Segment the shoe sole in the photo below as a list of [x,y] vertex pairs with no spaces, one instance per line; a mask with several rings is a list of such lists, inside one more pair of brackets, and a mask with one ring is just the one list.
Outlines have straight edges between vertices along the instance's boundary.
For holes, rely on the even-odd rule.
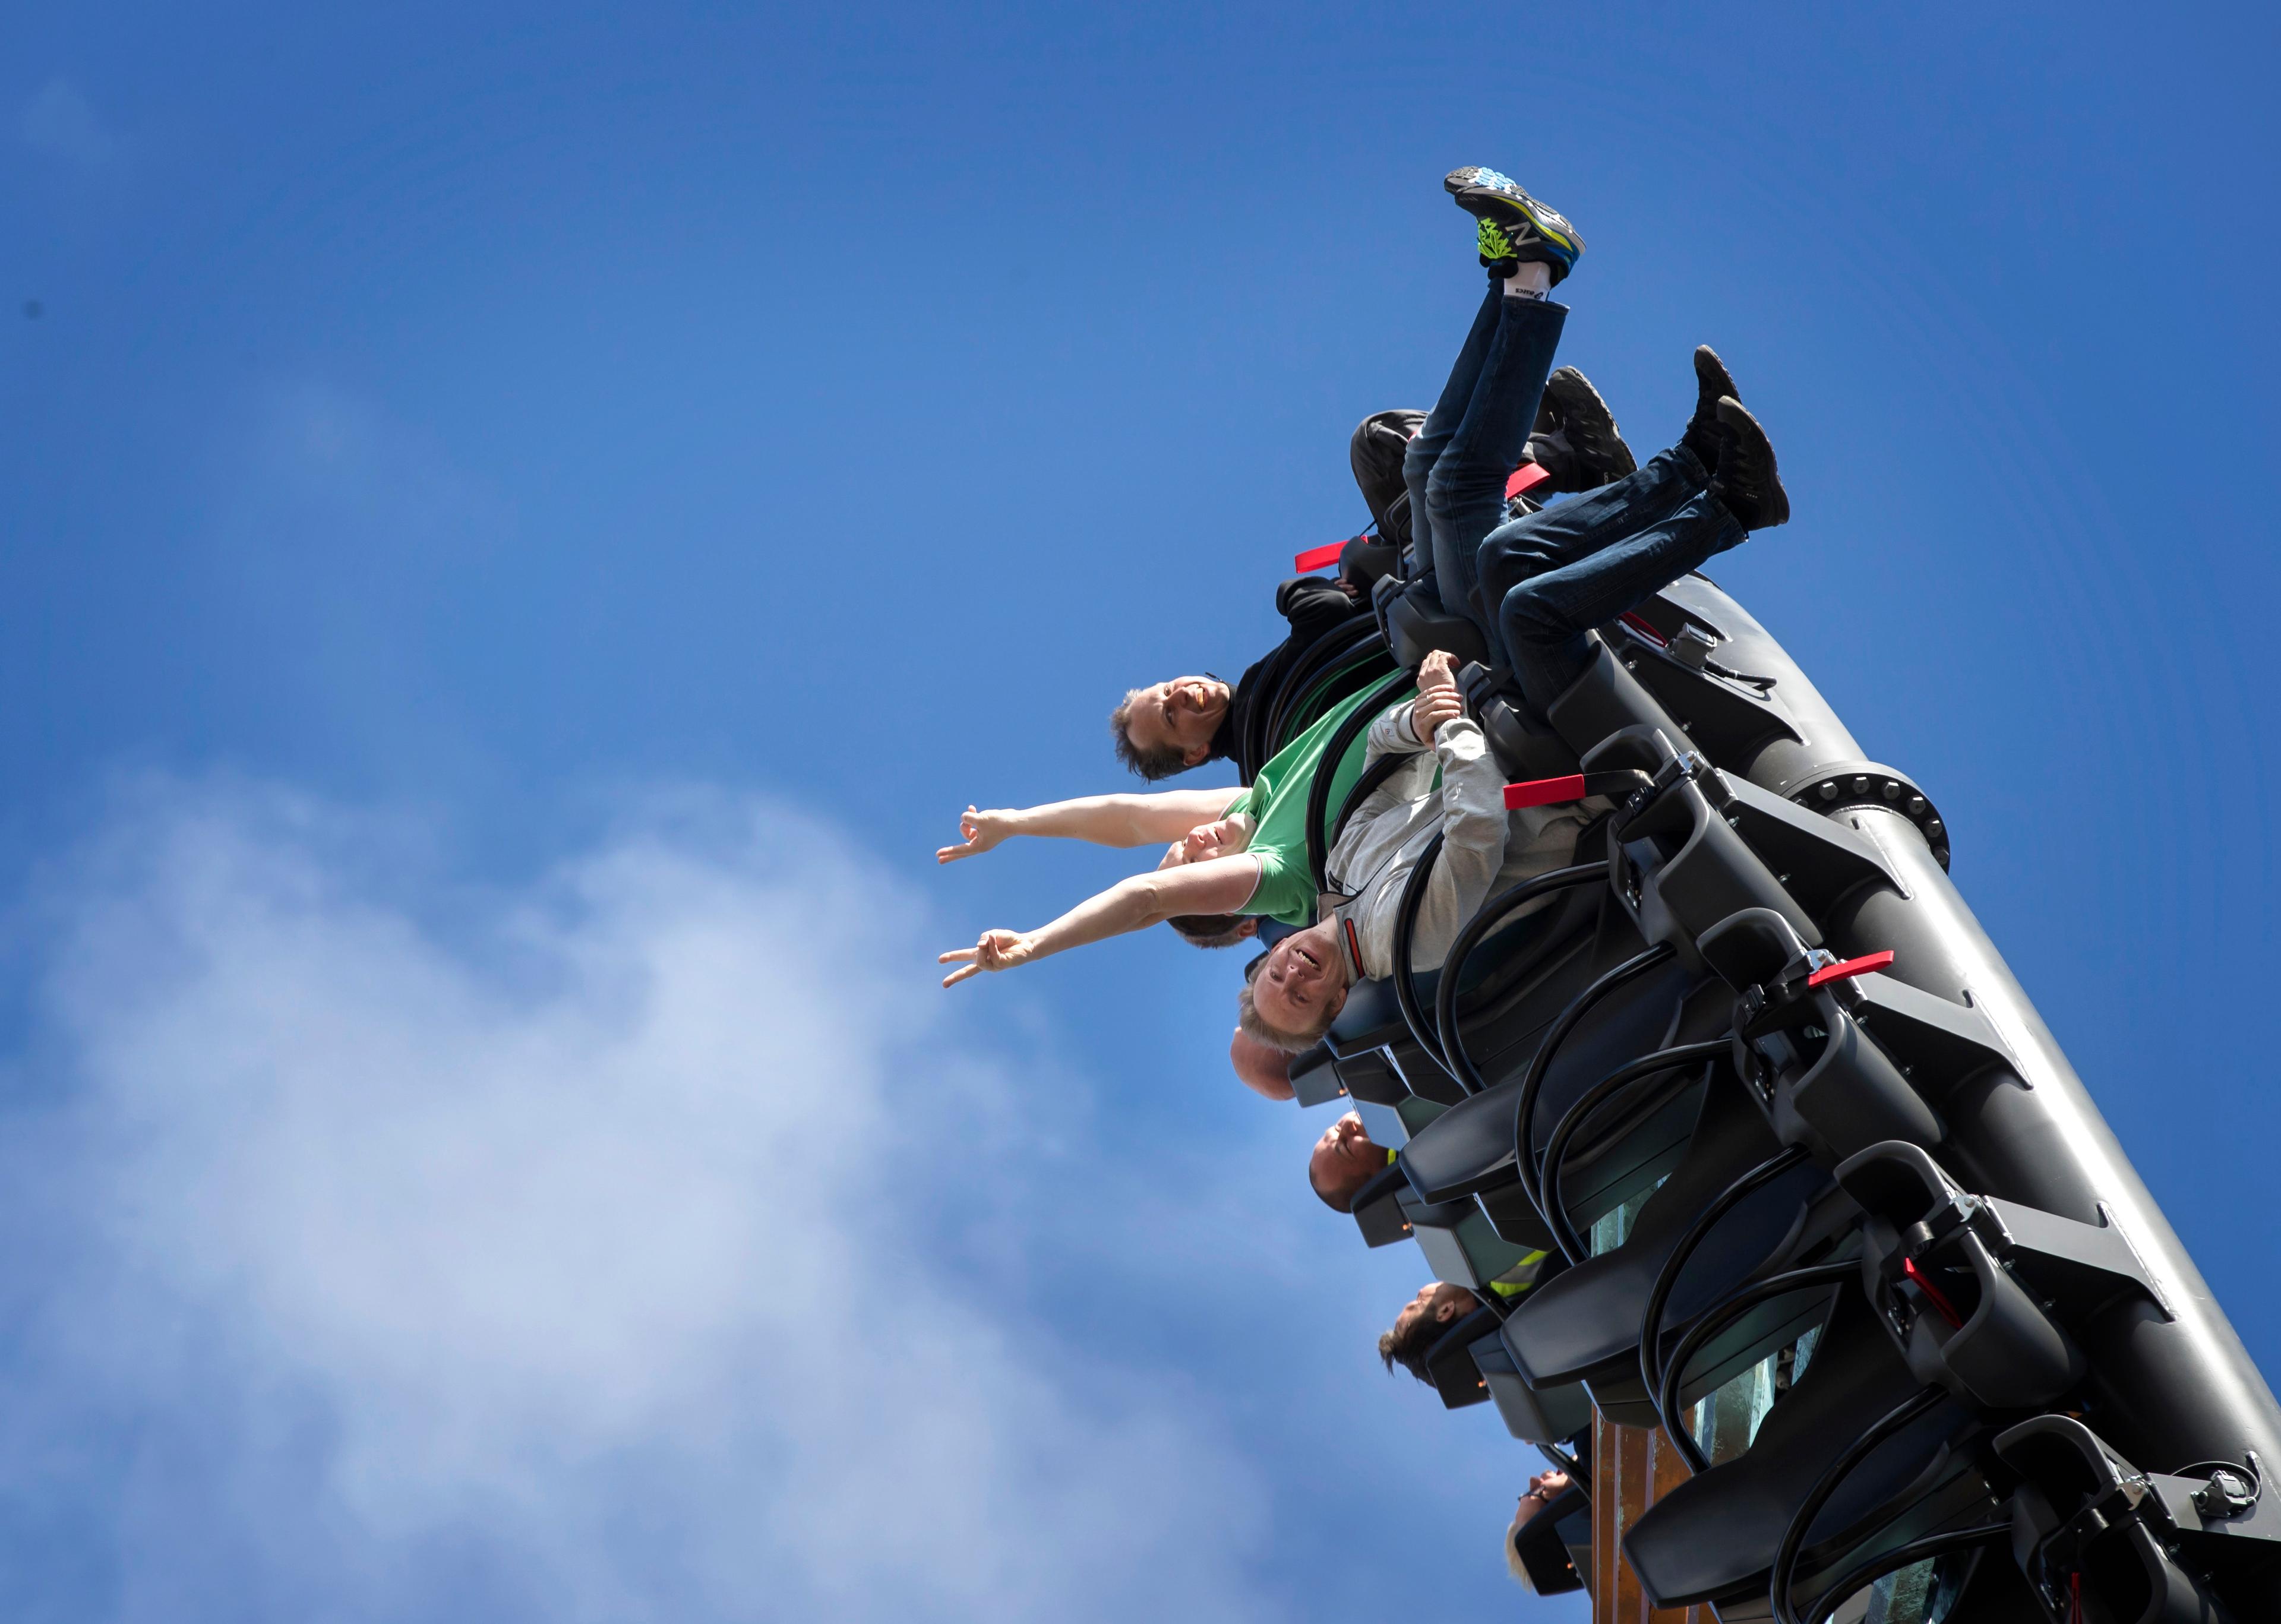
[[1582,419],[1612,435],[1620,435],[1612,412],[1598,391],[1579,370],[1572,367],[1562,367],[1551,374],[1545,385],[1545,395],[1555,402],[1564,423]]
[[1694,367],[1698,382],[1698,397],[1714,402],[1721,397],[1740,400],[1739,389],[1723,361],[1709,345],[1699,345],[1695,352]]
[[1616,460],[1608,465],[1615,478],[1636,471],[1636,461],[1625,444],[1618,424],[1602,396],[1580,371],[1570,366],[1556,370],[1546,382],[1545,396],[1554,403],[1563,426],[1580,423],[1605,437],[1608,450]]
[[1769,437],[1753,414],[1734,397],[1722,397],[1717,405],[1720,421],[1737,437],[1748,433],[1763,449],[1767,465],[1768,513],[1759,516],[1759,522],[1751,529],[1771,529],[1789,522],[1791,515],[1790,505],[1778,472],[1778,461]]
[[1525,222],[1550,245],[1574,259],[1585,250],[1582,237],[1565,217],[1537,201],[1508,177],[1497,176],[1511,191],[1469,178],[1496,172],[1475,168],[1459,169],[1444,177],[1445,189],[1450,191],[1461,208],[1479,219],[1488,219],[1501,226],[1514,218]]

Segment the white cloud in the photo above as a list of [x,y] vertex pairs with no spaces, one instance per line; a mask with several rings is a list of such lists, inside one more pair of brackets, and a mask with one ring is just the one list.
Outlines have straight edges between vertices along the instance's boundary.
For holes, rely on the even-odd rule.
[[1178,1382],[1144,1371],[1093,1371],[953,1259],[937,1216],[989,1169],[1038,1146],[997,1062],[942,1029],[911,901],[824,828],[769,806],[695,794],[648,805],[595,850],[516,895],[439,884],[401,831],[274,793],[158,786],[51,885],[35,917],[50,965],[19,1087],[43,1102],[12,1113],[4,1221],[19,1239],[0,1309],[16,1326],[0,1494],[74,1510],[104,1557],[115,1616],[1102,1620],[1268,1616],[1276,1609],[1248,1585],[1260,1489]]
[[90,169],[111,162],[120,151],[120,140],[104,124],[81,91],[66,78],[52,79],[25,102],[19,114],[19,130],[25,143],[35,150]]

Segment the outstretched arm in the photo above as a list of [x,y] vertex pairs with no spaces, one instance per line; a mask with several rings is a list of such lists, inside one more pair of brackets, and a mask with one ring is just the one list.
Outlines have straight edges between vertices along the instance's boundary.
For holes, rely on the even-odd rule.
[[1004,970],[1057,953],[1139,930],[1179,915],[1233,912],[1247,903],[1259,881],[1259,860],[1242,854],[1134,876],[1086,901],[1041,929],[1027,932],[995,929],[983,932],[975,947],[953,950],[939,955],[939,963],[961,965],[943,979],[947,988],[981,972]]
[[980,810],[970,805],[960,817],[961,843],[939,848],[937,860],[943,864],[989,850],[1013,835],[1074,839],[1115,847],[1131,847],[1180,839],[1195,827],[1216,821],[1243,791],[1232,787],[1216,790],[1183,789],[1147,793],[1119,793],[1076,799],[1029,808]]

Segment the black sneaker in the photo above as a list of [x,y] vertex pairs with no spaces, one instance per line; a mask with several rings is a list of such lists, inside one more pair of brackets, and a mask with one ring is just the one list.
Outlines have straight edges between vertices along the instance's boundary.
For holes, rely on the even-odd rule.
[[1706,345],[1699,345],[1694,352],[1693,361],[1698,386],[1697,406],[1679,442],[1697,458],[1708,476],[1716,475],[1723,440],[1716,408],[1721,397],[1739,400],[1739,389],[1715,352]]
[[1493,270],[1527,261],[1547,263],[1553,285],[1563,281],[1585,247],[1581,236],[1565,217],[1530,197],[1517,182],[1492,169],[1469,166],[1451,172],[1443,182],[1462,208],[1477,218],[1479,252],[1482,265]]
[[[1556,428],[1540,428],[1533,431],[1523,452],[1522,463],[1536,465],[1545,472],[1541,489],[1560,493],[1590,487],[1575,484],[1576,465],[1567,442]],[[1512,503],[1519,499],[1508,499],[1508,517],[1515,516],[1511,513]]]
[[1561,367],[1549,376],[1542,399],[1553,421],[1550,437],[1564,453],[1565,468],[1545,463],[1558,491],[1573,492],[1592,490],[1633,473],[1638,466],[1605,402],[1582,374],[1572,367]]
[[1775,453],[1768,437],[1752,415],[1730,396],[1718,400],[1716,413],[1723,437],[1718,473],[1712,482],[1710,490],[1746,531],[1779,526],[1790,517],[1790,503],[1778,475]]

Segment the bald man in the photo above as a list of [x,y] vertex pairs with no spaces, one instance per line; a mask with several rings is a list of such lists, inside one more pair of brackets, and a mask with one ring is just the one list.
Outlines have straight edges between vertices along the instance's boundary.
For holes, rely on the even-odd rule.
[[[1363,1186],[1393,1162],[1396,1153],[1372,1141],[1358,1114],[1351,1110],[1337,1119],[1319,1137],[1310,1156],[1308,1177],[1311,1187],[1326,1205],[1341,1213],[1351,1212],[1354,1197]],[[1273,1046],[1251,1039],[1260,1050],[1272,1052]]]
[[1288,1077],[1291,1055],[1253,1037],[1238,1026],[1233,1032],[1229,1059],[1239,1079],[1262,1097],[1279,1102],[1293,1100],[1295,1091]]

